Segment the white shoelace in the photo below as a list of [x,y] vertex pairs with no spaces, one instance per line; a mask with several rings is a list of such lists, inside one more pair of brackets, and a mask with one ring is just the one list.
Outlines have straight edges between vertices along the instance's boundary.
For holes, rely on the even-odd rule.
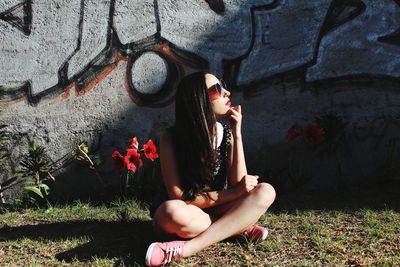
[[172,256],[175,260],[176,259],[181,256],[180,255],[182,250],[182,247],[174,247],[170,248],[167,248],[166,253],[166,258],[163,263],[164,264],[170,263],[172,259]]

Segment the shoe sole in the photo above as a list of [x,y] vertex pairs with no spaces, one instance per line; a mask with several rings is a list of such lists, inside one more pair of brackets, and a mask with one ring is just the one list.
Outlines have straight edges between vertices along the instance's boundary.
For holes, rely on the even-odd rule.
[[263,241],[267,238],[268,234],[269,234],[268,229],[264,228],[264,232],[262,236],[261,241]]
[[149,247],[146,253],[145,264],[148,266],[152,266],[150,260],[151,262],[151,257],[154,246],[158,243],[152,243]]

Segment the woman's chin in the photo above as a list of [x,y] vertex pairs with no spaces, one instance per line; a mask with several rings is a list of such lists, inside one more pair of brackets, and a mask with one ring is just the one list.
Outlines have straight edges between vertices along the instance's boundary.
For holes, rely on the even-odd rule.
[[230,116],[228,116],[228,111],[224,112],[226,113],[221,114],[218,116],[216,116],[222,119],[226,119]]
[[217,120],[227,118],[227,116],[228,118],[227,113],[222,114],[220,113],[214,113],[215,116]]

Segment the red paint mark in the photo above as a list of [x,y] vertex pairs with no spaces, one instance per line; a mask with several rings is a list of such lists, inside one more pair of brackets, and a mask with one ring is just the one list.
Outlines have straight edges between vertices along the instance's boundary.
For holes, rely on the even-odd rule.
[[[178,71],[182,76],[185,76],[187,71],[189,72],[195,69],[191,64],[187,62],[178,55],[176,55],[170,47],[169,43],[165,41],[165,42],[159,44],[153,45],[153,50],[162,54],[177,65]],[[139,106],[145,105],[142,100],[133,94],[129,84],[128,74],[129,75],[128,67],[125,78],[125,88],[130,98],[133,102]],[[159,108],[164,107],[173,103],[175,99],[175,95],[173,95],[160,103],[153,103],[146,105],[154,108]]]
[[131,89],[130,89],[128,77],[128,69],[126,72],[124,84],[126,92],[127,90],[128,95],[133,102],[139,106],[142,106],[143,104],[140,98],[137,97],[133,94]]
[[[115,62],[111,64],[108,66],[103,70],[91,81],[84,88],[78,92],[76,89],[77,88],[76,81],[72,81],[65,87],[65,91],[60,94],[59,98],[61,98],[61,100],[65,100],[69,98],[70,97],[72,88],[74,88],[75,92],[75,96],[81,96],[83,95],[90,90],[107,76],[112,70],[116,68],[120,60],[121,61],[127,61],[128,59],[122,55],[118,51],[114,51],[114,56]],[[0,99],[0,103],[3,104],[7,105],[11,105],[21,101],[25,101],[28,102],[28,95],[24,95],[20,97],[19,98],[10,100]]]
[[160,44],[156,44],[154,47],[154,50],[160,52],[169,58],[173,61],[174,61],[182,65],[187,65],[187,64],[174,54],[170,47],[169,48],[169,43],[165,42],[164,42]]
[[[82,89],[78,91],[76,81],[72,81],[65,87],[65,91],[60,94],[61,101],[70,98],[72,87],[75,91],[75,96],[82,96],[84,95],[99,83],[112,71],[117,67],[120,61],[128,61],[128,57],[124,56],[120,53],[118,51],[114,51],[114,57],[115,61],[111,64],[106,67],[92,80]],[[179,70],[179,72],[185,75],[185,66],[190,68],[191,66],[174,53],[170,47],[168,42],[164,42],[160,44],[157,44],[153,47],[154,51],[158,51],[164,55],[172,61],[177,63]],[[130,98],[139,106],[144,105],[143,101],[139,98],[134,95],[129,85],[128,78],[126,74],[125,81],[125,87],[127,91]],[[0,98],[0,103],[11,104],[21,101],[28,101],[28,97],[25,95],[17,99],[9,100],[1,100]],[[169,104],[174,101],[174,96],[173,96],[162,103],[157,104],[153,104],[150,106],[157,107],[161,107]]]
[[73,81],[68,85],[67,86],[65,90],[61,95],[61,99],[64,100],[65,100],[70,97],[70,92],[72,88],[76,88],[76,83],[77,82]]
[[119,61],[123,59],[123,56],[119,54],[121,53],[115,52],[115,57],[114,55],[115,60],[116,61],[108,66],[91,81],[81,90],[79,91],[80,92],[76,91],[76,96],[81,96],[85,94],[89,91],[96,85],[101,81],[113,70],[118,66]]
[[161,53],[167,57],[172,61],[176,63],[179,69],[179,72],[182,74],[183,78],[186,74],[186,72],[191,72],[201,70],[192,64],[194,63],[187,62],[184,58],[182,58],[178,55],[176,55],[172,49],[170,47],[168,42],[164,42],[160,44],[156,44],[153,49]]
[[[157,103],[147,104],[143,102],[140,98],[133,94],[129,84],[129,71],[127,67],[124,84],[125,88],[130,98],[136,105],[140,106],[144,106],[145,104],[149,107],[158,108],[166,106],[170,104],[174,101],[175,97],[176,96],[171,96],[170,98],[166,100],[161,103]],[[153,48],[153,50],[161,53],[167,57],[171,60],[183,65],[187,65],[185,63],[176,56],[170,48],[168,42],[164,42],[160,44],[156,44]],[[180,73],[184,73],[184,72],[183,68],[179,65],[178,64],[179,71]]]
[[0,98],[0,103],[5,105],[12,105],[22,101],[26,101],[24,102],[28,103],[28,97],[25,95],[24,95],[19,98],[10,100],[1,100]]
[[116,59],[116,60],[121,61],[128,61],[128,57],[122,55],[121,53],[117,52]]
[[[125,88],[131,100],[138,106],[144,106],[146,105],[145,104],[139,97],[135,96],[130,88],[129,83],[128,76],[128,72],[127,75],[125,77],[125,83],[124,81]],[[146,106],[148,107],[157,108],[161,108],[169,105],[173,103],[175,99],[175,94],[168,99],[164,101],[161,103],[154,103],[147,105]]]

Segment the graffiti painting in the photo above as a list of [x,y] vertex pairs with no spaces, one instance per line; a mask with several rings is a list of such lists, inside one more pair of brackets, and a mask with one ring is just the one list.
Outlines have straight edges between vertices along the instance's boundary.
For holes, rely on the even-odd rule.
[[138,105],[158,107],[173,102],[174,88],[179,80],[188,70],[207,69],[228,81],[233,88],[244,88],[248,85],[264,82],[270,78],[296,71],[300,74],[304,83],[311,83],[352,78],[388,79],[400,83],[400,2],[396,0],[326,0],[318,1],[296,0],[237,0],[233,1],[213,0],[196,1],[152,0],[141,1],[113,0],[96,1],[92,0],[11,0],[0,3],[0,100],[4,102],[25,99],[31,104],[37,104],[42,98],[62,94],[74,86],[79,94],[84,94],[116,67],[119,61],[127,60],[126,87],[133,101]]

